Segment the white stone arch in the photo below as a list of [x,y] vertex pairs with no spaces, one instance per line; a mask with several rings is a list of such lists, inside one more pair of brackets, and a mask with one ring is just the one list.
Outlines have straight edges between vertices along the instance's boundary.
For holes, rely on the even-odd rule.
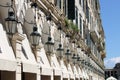
[[[68,37],[67,39],[65,32],[63,35],[63,41],[64,53],[68,52],[67,51],[67,49],[70,49],[70,43]],[[70,51],[71,53],[71,50]]]
[[[56,30],[56,26],[55,26],[54,22],[50,21],[52,22],[49,22],[45,20],[46,21],[43,21],[42,36],[42,42],[45,43],[47,42],[47,39],[49,35],[52,37],[52,42],[54,42],[54,38],[55,36],[54,35]],[[49,29],[50,27],[50,31],[49,33]],[[45,16],[45,18],[46,18],[46,17]]]
[[49,34],[49,25],[46,20],[44,23],[43,21],[43,26],[42,33],[41,38],[42,36],[41,40],[42,38],[42,43],[45,44],[47,42]]
[[51,24],[51,28],[50,32],[52,39],[53,37],[53,43],[54,41],[55,35],[54,37],[55,33],[56,29],[57,31],[56,25],[53,21]]
[[[23,21],[24,19],[26,9],[24,8],[25,4],[25,1],[23,0],[15,0],[15,2],[13,4],[13,8],[15,12],[15,15],[18,21],[20,21],[21,23],[25,22]],[[5,18],[9,17],[8,16],[8,9],[11,7],[1,7],[3,6],[7,6],[11,4],[11,0],[1,0],[0,3],[0,18],[3,25],[5,25]],[[18,24],[17,26],[19,34],[20,33],[24,32],[20,30],[19,32],[19,28],[22,29],[22,27]],[[26,4],[26,6],[27,6],[27,5]],[[21,19],[22,19],[22,20],[21,21]]]
[[24,6],[25,1],[23,0],[15,0],[16,9],[17,13],[18,14],[16,14],[19,18],[21,11],[25,11]]
[[[5,6],[9,6],[6,4],[12,4],[10,2],[12,1],[10,0],[0,0],[0,20],[3,22],[5,21],[5,18],[9,17],[8,16],[8,8],[10,7],[3,7]],[[5,23],[2,23],[2,25],[3,24]]]
[[57,27],[54,31],[54,37],[55,45],[54,46],[57,51],[58,46],[59,48],[60,40],[60,34],[58,30],[57,31]]
[[25,13],[24,21],[24,25],[23,30],[24,28],[26,35],[27,33],[27,35],[30,40],[30,35],[33,31],[33,29],[34,17],[35,13],[34,15],[34,9],[30,8],[28,8]]
[[37,21],[37,22],[38,27],[39,25],[38,30],[42,36],[42,31],[44,27],[44,24],[42,24],[46,21],[45,17],[46,18],[45,14],[39,9],[38,13],[37,14],[37,18],[38,16]]

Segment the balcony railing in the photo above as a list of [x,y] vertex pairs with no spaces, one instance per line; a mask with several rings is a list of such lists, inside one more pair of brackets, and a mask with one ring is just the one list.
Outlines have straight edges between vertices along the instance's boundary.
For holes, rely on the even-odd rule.
[[97,31],[91,31],[90,34],[91,37],[94,42],[98,42],[98,36],[96,32]]
[[100,51],[104,50],[105,46],[104,41],[100,38],[99,37],[98,46],[98,50]]
[[107,57],[106,56],[105,50],[103,50],[99,53],[101,53],[101,57],[103,58]]

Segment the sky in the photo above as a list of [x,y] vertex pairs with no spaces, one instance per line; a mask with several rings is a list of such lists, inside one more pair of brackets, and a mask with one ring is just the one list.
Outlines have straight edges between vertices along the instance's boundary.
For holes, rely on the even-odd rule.
[[108,68],[112,68],[116,65],[114,64],[120,62],[120,0],[100,0],[101,14],[102,23],[104,30],[105,34],[106,46],[106,57],[104,63],[105,63],[105,67]]

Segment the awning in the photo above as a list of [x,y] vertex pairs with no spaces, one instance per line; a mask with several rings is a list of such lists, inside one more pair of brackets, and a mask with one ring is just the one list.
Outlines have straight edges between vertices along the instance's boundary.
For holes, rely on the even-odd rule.
[[77,69],[76,66],[73,66],[74,74],[75,74],[75,78],[79,78],[79,74]]
[[2,60],[0,58],[0,70],[5,71],[3,70],[8,71],[16,71],[17,63],[14,61]]
[[70,77],[70,79],[74,79],[75,78],[72,68],[70,64],[68,64],[68,70]]
[[83,79],[83,74],[81,69],[82,68],[78,67],[78,73],[81,79],[82,77]]
[[86,79],[90,79],[89,78],[87,71],[85,71]]
[[62,72],[62,77],[65,78],[69,78],[69,74],[65,72]]
[[[25,38],[22,42],[22,49],[21,58],[22,64],[23,72],[36,73],[37,73],[38,68],[37,67],[37,63],[35,59],[34,53],[32,53],[29,43],[27,37],[25,37]],[[26,35],[25,34],[25,36],[26,36]]]
[[3,29],[3,27],[1,23],[0,26],[0,38],[1,36],[0,43],[0,70],[14,71],[16,70],[17,65],[14,53],[11,46],[10,45],[8,41],[8,39],[6,33]]
[[82,71],[84,79],[89,79],[89,77],[85,69],[82,69]]
[[62,59],[60,62],[61,64],[62,74],[63,78],[69,78],[69,74],[67,68],[64,63]]
[[83,78],[86,79],[86,75],[84,69],[82,69]]
[[46,54],[44,48],[41,48],[41,50],[39,54],[40,54],[40,60],[41,72],[42,75],[49,75],[49,76],[53,73],[53,69],[50,67],[50,63],[49,62]]
[[54,72],[54,75],[57,76],[61,76],[62,75],[62,71],[61,71],[59,67],[59,69],[57,68],[53,68]]
[[23,72],[32,73],[37,73],[38,69],[36,64],[23,63],[22,62]]
[[41,75],[45,75],[49,76],[53,74],[53,69],[49,67],[47,68],[48,67],[43,67],[42,65],[41,70]]
[[53,54],[51,57],[51,66],[54,70],[54,75],[59,76],[61,76],[62,72],[60,67],[60,63],[59,65],[56,54]]

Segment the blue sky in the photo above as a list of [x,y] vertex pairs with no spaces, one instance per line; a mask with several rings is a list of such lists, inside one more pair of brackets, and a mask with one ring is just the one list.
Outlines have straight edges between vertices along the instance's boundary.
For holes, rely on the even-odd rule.
[[100,0],[101,10],[101,14],[102,24],[104,29],[106,42],[106,54],[107,52],[105,60],[105,65],[107,68],[111,68],[114,67],[115,63],[120,62],[120,0]]

